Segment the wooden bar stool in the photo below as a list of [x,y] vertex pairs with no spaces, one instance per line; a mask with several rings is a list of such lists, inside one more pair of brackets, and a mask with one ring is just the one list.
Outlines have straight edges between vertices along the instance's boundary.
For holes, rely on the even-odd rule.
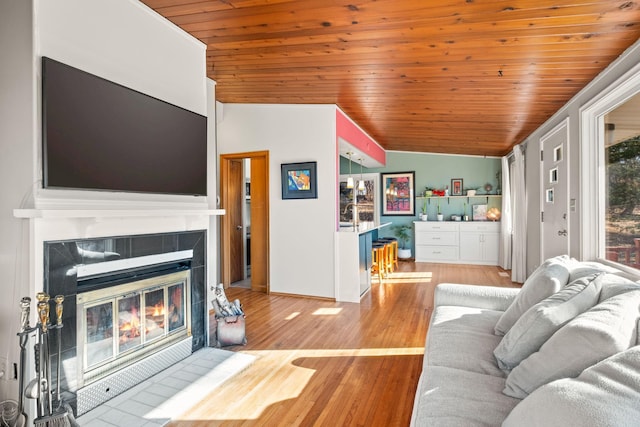
[[386,274],[386,248],[384,244],[374,242],[372,248],[372,256],[371,273],[377,273],[377,274],[381,282]]
[[383,243],[387,246],[386,251],[386,269],[387,273],[393,273],[398,266],[398,256],[397,258],[398,250],[398,245],[397,238],[393,237],[383,237],[385,238],[380,238],[376,241]]

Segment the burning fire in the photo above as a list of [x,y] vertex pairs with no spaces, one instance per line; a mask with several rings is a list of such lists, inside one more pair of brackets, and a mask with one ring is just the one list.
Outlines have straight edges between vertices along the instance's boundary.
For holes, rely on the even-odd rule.
[[138,310],[133,306],[130,311],[131,316],[130,321],[125,321],[120,324],[120,343],[123,343],[140,336],[140,320],[138,314]]
[[164,316],[165,312],[164,305],[159,303],[154,306],[153,316]]

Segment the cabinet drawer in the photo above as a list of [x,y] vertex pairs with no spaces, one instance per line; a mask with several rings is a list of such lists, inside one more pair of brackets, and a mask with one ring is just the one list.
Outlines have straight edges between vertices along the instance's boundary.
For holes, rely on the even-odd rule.
[[496,233],[500,231],[500,222],[482,222],[479,221],[475,222],[467,222],[459,224],[460,226],[460,232],[496,232]]
[[417,245],[416,248],[416,261],[428,262],[429,261],[456,261],[458,258],[458,246],[441,246],[421,245]]
[[416,232],[416,245],[458,245],[458,238],[459,234],[455,232]]
[[451,231],[453,232],[458,231],[458,223],[454,222],[437,222],[421,221],[417,221],[413,223],[415,224],[416,232],[428,232],[447,231]]

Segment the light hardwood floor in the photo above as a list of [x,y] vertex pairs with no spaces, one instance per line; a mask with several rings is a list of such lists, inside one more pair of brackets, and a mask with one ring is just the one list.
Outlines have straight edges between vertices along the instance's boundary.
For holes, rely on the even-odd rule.
[[201,400],[197,406],[170,423],[170,427],[228,426],[408,426],[415,392],[421,368],[426,333],[433,305],[433,292],[436,284],[445,282],[507,286],[515,286],[508,277],[500,276],[498,267],[402,262],[398,271],[380,284],[375,279],[370,292],[357,304],[287,296],[271,296],[239,288],[227,289],[229,299],[240,298],[245,310],[248,345],[227,348],[256,356],[256,363],[209,395],[193,397]]

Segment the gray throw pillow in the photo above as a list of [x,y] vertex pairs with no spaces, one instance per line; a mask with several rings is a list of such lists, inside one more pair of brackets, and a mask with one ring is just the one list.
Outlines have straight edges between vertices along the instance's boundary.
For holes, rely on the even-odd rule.
[[640,405],[638,401],[640,394],[640,346],[636,346],[611,357],[585,370],[576,379],[564,379],[552,382],[539,388],[517,405],[506,418],[502,427],[562,426],[586,426],[637,427],[640,422]]
[[583,277],[567,285],[559,291],[536,304],[524,313],[511,329],[505,335],[494,351],[498,366],[505,371],[511,370],[530,355],[535,352],[560,328],[575,317],[597,304],[600,291],[607,276],[603,273]]
[[608,298],[584,313],[579,315],[569,322],[544,343],[538,352],[534,353],[513,369],[506,379],[504,393],[510,397],[524,398],[539,387],[557,379],[575,377],[585,369],[614,354],[634,346],[637,339],[637,327],[640,316],[640,289]]
[[601,273],[604,272],[612,274],[621,274],[622,271],[608,265],[593,261],[578,261],[573,259],[571,264],[569,282],[576,280],[579,278],[597,273]]
[[537,268],[525,282],[513,302],[503,314],[496,324],[495,329],[495,335],[505,335],[521,316],[531,307],[559,290],[568,283],[571,260],[567,255],[547,259],[541,266]]

